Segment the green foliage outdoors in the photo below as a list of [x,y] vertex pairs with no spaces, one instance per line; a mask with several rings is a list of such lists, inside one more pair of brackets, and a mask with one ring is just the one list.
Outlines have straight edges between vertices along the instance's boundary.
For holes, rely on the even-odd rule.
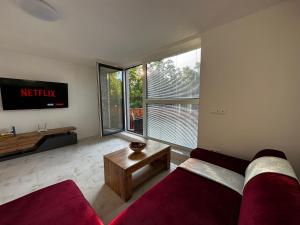
[[[166,60],[156,61],[148,64],[147,69],[147,73],[153,76],[160,74],[163,74],[162,79],[160,83],[162,86],[167,83],[176,85],[176,82],[184,83],[183,87],[186,87],[186,90],[191,92],[190,87],[192,87],[194,83],[199,84],[200,80],[199,81],[200,65],[199,61],[196,63],[194,68],[187,67],[179,68],[175,66],[174,61],[170,60]],[[129,69],[129,96],[130,108],[142,108],[143,103],[142,94],[142,90],[143,82],[141,74],[138,72],[141,70],[141,66],[140,66]],[[120,102],[120,98],[122,90],[122,83],[121,79],[119,79],[116,73],[112,76],[109,76],[111,102],[115,103]],[[192,93],[192,95],[199,95],[199,93]],[[198,91],[198,89],[195,90]]]
[[119,98],[122,96],[122,89],[123,91],[122,84],[122,78],[118,72],[114,72],[109,74],[108,74],[109,90],[108,89],[110,98],[110,104],[114,106],[115,105],[122,105],[122,99]]
[[130,108],[142,108],[142,104],[143,104],[142,100],[142,96],[143,92],[142,91],[142,87],[143,83],[142,82],[142,78],[141,74],[139,74],[140,69],[141,71],[141,66],[137,66],[139,67],[136,67],[129,69],[129,96]]
[[196,86],[194,85],[200,83],[200,62],[197,62],[193,68],[187,66],[182,68],[176,67],[173,60],[169,59],[168,60],[149,63],[147,67],[147,75],[152,77],[156,76],[160,78],[159,82],[148,82],[148,88],[154,88],[158,90],[157,93],[151,93],[151,98],[165,98],[163,97],[169,98],[168,93],[165,92],[166,88],[180,87],[181,90],[173,94],[173,98],[195,97],[199,97],[199,88],[192,88]]

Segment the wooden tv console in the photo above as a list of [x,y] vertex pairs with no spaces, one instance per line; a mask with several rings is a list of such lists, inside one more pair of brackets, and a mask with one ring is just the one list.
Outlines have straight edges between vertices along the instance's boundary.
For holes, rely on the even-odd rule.
[[9,137],[2,140],[0,138],[0,161],[1,161],[21,156],[60,147],[77,143],[77,135],[74,131],[77,129],[74,127],[61,127],[63,128],[50,129],[46,131],[40,132],[34,131],[36,132],[31,132],[19,134],[15,136]]

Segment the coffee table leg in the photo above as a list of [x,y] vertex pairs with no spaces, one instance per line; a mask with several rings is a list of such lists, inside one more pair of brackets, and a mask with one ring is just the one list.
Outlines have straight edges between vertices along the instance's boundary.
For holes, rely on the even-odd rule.
[[120,175],[121,175],[119,179],[120,187],[120,197],[125,201],[129,200],[132,196],[132,192],[133,187],[132,182],[132,174],[124,170],[122,170],[120,171]]
[[170,168],[170,152],[169,148],[166,152],[157,159],[150,163],[150,165],[158,171],[167,170],[171,169]]
[[169,146],[166,156],[166,170],[170,169],[170,165],[171,151],[170,147]]
[[131,173],[112,163],[104,157],[104,166],[105,180],[105,184],[107,185],[113,190],[125,201],[129,200],[131,198],[132,194],[132,177]]

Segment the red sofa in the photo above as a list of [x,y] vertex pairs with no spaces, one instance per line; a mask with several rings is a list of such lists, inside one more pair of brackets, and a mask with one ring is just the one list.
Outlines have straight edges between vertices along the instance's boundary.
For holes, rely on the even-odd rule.
[[[219,185],[212,181],[192,173],[181,168],[178,168],[142,196],[115,219],[109,225],[164,225],[168,224],[177,225],[215,225],[224,224],[228,225],[237,224],[239,214],[239,210],[242,199],[241,195],[224,186]],[[202,149],[196,149],[191,153],[191,157],[203,160],[225,167],[230,168],[239,173],[244,173],[245,168],[249,162]]]
[[[298,181],[293,178],[278,174],[270,173],[261,174],[254,178],[246,185],[243,196],[232,190],[215,182],[192,173],[181,168],[178,168],[147,192],[112,221],[109,225],[164,225],[168,224],[177,225],[296,225],[300,225],[300,218],[298,214],[300,211],[300,187]],[[191,152],[191,157],[212,163],[219,166],[229,169],[240,174],[244,174],[247,167],[250,162],[248,161],[197,148]],[[282,158],[286,158],[283,152],[273,150],[262,150],[254,158],[254,159],[264,156],[273,156]]]
[[[258,175],[249,181],[243,191],[243,196],[240,210],[239,225],[300,225],[300,186],[297,180],[288,176],[276,173],[267,172]],[[265,150],[258,153],[254,158],[255,159],[264,156],[272,155],[278,157],[286,159],[286,157],[283,152],[271,150]]]
[[[226,225],[300,225],[299,213],[300,211],[300,186],[296,179],[276,173],[263,173],[250,180],[244,188],[243,196],[227,187],[178,167],[164,179],[148,191],[112,221],[109,225]],[[61,183],[45,188],[13,201],[0,206],[0,225],[57,225],[98,225],[102,224],[73,181],[66,181]],[[223,167],[243,175],[250,161],[239,159],[203,149],[196,149],[191,152],[191,157]],[[264,156],[273,156],[281,158],[286,158],[282,152],[274,150],[263,150],[256,155],[254,159]]]
[[63,182],[47,187],[29,194],[13,201],[7,203],[0,206],[0,224],[3,225],[104,225],[89,204],[85,199],[76,184],[71,179]]

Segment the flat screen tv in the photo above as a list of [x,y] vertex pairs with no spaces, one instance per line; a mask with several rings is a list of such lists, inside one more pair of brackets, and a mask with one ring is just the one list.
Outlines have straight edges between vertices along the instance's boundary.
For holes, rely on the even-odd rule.
[[29,109],[34,109],[57,108],[64,108],[68,107],[68,84],[64,83],[49,82],[15,79],[4,78],[0,78],[0,83],[1,95],[3,110]]

